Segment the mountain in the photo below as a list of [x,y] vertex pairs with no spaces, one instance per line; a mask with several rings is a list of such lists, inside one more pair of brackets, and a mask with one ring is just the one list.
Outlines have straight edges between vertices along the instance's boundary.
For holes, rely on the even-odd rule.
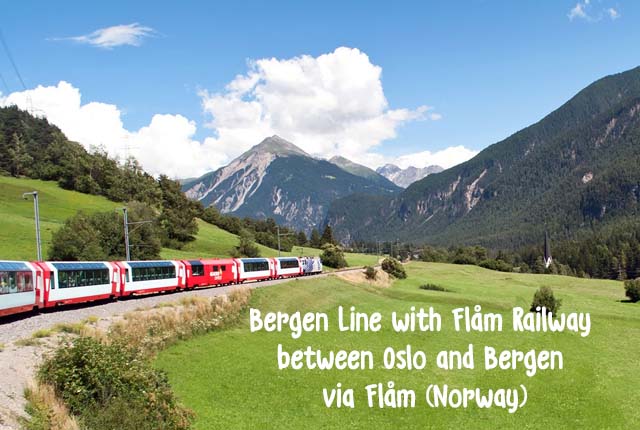
[[271,136],[235,159],[228,165],[192,181],[183,184],[183,189],[189,198],[201,201],[204,206],[214,205],[223,213],[259,218],[272,217],[279,223],[307,231],[321,226],[326,216],[329,206],[335,200],[355,193],[391,195],[399,190],[390,182],[384,184],[348,172],[328,161],[315,159],[293,144],[277,136]]
[[538,122],[487,148],[466,162],[415,182],[399,195],[373,198],[361,195],[337,200],[332,206],[326,219],[341,240],[401,240],[442,245],[463,244],[479,244],[491,247],[510,248],[541,242],[545,229],[555,239],[572,238],[584,231],[594,231],[640,214],[640,67],[604,78],[588,86],[559,108]]
[[374,183],[386,188],[396,189],[399,190],[398,186],[388,179],[374,170],[362,165],[355,163],[348,159],[341,156],[334,156],[329,161],[346,171],[354,175],[362,177],[370,180]]
[[411,166],[405,169],[403,169],[393,164],[387,164],[375,170],[376,172],[385,177],[397,185],[403,188],[407,188],[411,184],[431,174],[443,171],[442,167],[436,165],[432,165],[422,168],[418,168]]

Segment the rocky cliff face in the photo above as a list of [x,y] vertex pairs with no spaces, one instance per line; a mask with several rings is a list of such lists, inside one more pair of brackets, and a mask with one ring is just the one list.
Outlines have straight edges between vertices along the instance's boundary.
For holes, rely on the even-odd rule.
[[395,184],[403,188],[406,188],[413,183],[431,174],[443,171],[443,168],[439,166],[433,165],[422,168],[418,168],[411,166],[405,169],[403,169],[393,164],[387,164],[375,170],[376,172],[387,178]]
[[328,161],[315,159],[291,143],[277,136],[266,139],[224,167],[184,184],[183,189],[189,198],[200,201],[206,206],[214,205],[223,213],[230,213],[257,218],[271,217],[284,224],[307,231],[321,227],[331,203],[336,199],[355,193],[390,195],[398,190],[396,186],[386,181],[382,182],[350,173]]

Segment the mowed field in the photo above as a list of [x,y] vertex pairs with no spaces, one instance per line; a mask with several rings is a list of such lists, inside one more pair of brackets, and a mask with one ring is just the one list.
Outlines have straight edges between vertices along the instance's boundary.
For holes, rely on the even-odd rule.
[[65,219],[73,215],[80,209],[88,213],[103,211],[112,211],[121,206],[102,197],[84,194],[59,188],[56,182],[13,178],[0,175],[0,242],[2,246],[0,253],[0,259],[15,260],[36,260],[36,247],[33,198],[29,197],[28,202],[22,198],[23,193],[37,190],[39,194],[40,210],[41,236],[43,253],[46,258],[52,235],[63,223]]
[[[0,260],[36,260],[36,248],[33,200],[24,200],[21,194],[35,190],[39,191],[41,234],[43,253],[46,259],[52,235],[63,223],[65,219],[73,215],[80,209],[88,213],[107,211],[114,211],[123,205],[101,197],[60,189],[56,182],[16,178],[0,176],[0,242],[3,246],[0,252]],[[234,246],[238,244],[238,237],[213,225],[198,220],[199,231],[195,241],[186,245],[182,250],[164,248],[161,253],[162,259],[186,259],[227,257]],[[349,265],[356,266],[373,265],[379,260],[376,256],[361,254],[346,254]],[[320,255],[321,250],[305,247],[296,247],[290,252],[283,252],[282,256],[297,255]],[[277,256],[278,251],[258,244],[262,256],[269,257]]]
[[[640,304],[625,303],[622,283],[546,275],[530,275],[495,272],[476,267],[429,263],[412,263],[407,266],[409,279],[395,282],[389,289],[348,283],[335,277],[299,280],[255,291],[251,305],[263,311],[325,311],[330,317],[330,331],[326,333],[305,333],[297,340],[292,339],[290,332],[250,333],[248,311],[240,326],[200,337],[173,346],[157,356],[156,365],[167,372],[171,383],[182,402],[196,412],[196,429],[227,428],[367,428],[575,428],[580,429],[633,428],[640,420],[637,398],[640,377]],[[584,338],[574,333],[514,333],[511,329],[511,309],[515,306],[529,307],[534,291],[542,285],[549,285],[563,301],[562,312],[589,312],[592,320],[591,334]],[[424,401],[424,388],[433,383],[459,388],[514,388],[524,383],[528,390],[529,402],[513,415],[499,408],[479,409],[473,405],[466,409],[430,409]],[[374,370],[277,370],[277,351],[279,342],[289,352],[311,346],[324,352],[332,350],[372,350],[376,361]],[[514,370],[484,370],[483,349],[485,345],[499,349],[542,349],[563,351],[564,370],[541,370],[533,377],[526,376],[524,366]],[[432,305],[443,317],[442,331],[438,333],[395,333],[388,322],[392,311],[407,312],[411,306],[427,308]],[[481,304],[483,312],[495,312],[504,315],[504,332],[468,333],[454,331],[451,309]],[[412,409],[368,408],[364,386],[393,380],[396,387],[416,390],[416,407]],[[338,306],[354,306],[361,312],[382,312],[383,330],[377,333],[339,333],[336,322]],[[425,351],[430,361],[424,370],[384,370],[381,359],[386,346],[402,349],[409,344],[415,349]],[[433,360],[438,350],[466,350],[470,342],[475,345],[476,368],[472,370],[438,370]],[[356,408],[327,409],[324,404],[322,389],[334,387],[338,383],[355,389]],[[445,287],[449,292],[426,291],[418,288],[428,281]]]

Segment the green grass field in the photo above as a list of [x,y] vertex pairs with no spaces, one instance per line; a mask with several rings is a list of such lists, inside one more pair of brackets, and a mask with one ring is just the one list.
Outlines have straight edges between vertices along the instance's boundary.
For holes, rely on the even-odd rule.
[[[472,266],[412,263],[408,268],[409,277],[386,289],[355,285],[333,278],[299,280],[255,291],[251,304],[263,311],[326,311],[330,318],[330,331],[326,333],[305,333],[296,341],[287,333],[249,333],[247,313],[242,326],[196,338],[176,345],[161,353],[156,362],[158,367],[167,371],[172,385],[181,400],[197,414],[195,428],[591,428],[631,428],[640,421],[637,397],[640,384],[640,344],[636,340],[640,334],[640,305],[622,302],[624,291],[621,283],[546,275],[530,275],[495,272]],[[511,331],[511,308],[518,305],[528,309],[535,290],[542,285],[551,286],[563,303],[562,312],[591,312],[591,334],[585,338],[573,333],[515,333]],[[380,333],[339,333],[335,321],[339,304],[366,312],[380,311],[386,320],[392,311],[405,312],[411,307],[434,307],[443,317],[442,332],[397,334],[386,324]],[[499,408],[429,409],[424,402],[424,387],[431,383],[446,384],[458,388],[509,388],[523,384],[528,388],[529,402],[513,415]],[[278,342],[290,351],[310,345],[325,352],[334,349],[368,349],[374,352],[376,369],[358,371],[278,370],[276,356]],[[400,349],[408,344],[427,353],[430,361],[437,351],[448,349],[465,350],[470,342],[476,346],[476,368],[472,370],[440,370],[431,362],[424,371],[384,370],[380,358],[386,345]],[[564,370],[541,371],[533,377],[526,377],[524,369],[484,371],[482,349],[485,345],[503,349],[559,349],[564,355]],[[500,333],[467,333],[453,331],[451,309],[480,304],[485,311],[504,314],[505,330]],[[416,389],[416,407],[412,409],[368,409],[364,385],[392,380],[400,388]],[[355,389],[356,409],[326,409],[322,397],[322,387],[332,388],[339,382]],[[426,282],[440,284],[451,292],[424,291],[417,287]]]
[[[15,260],[36,260],[36,248],[33,200],[26,201],[22,199],[22,193],[36,190],[39,192],[42,248],[46,259],[53,232],[63,224],[64,220],[80,210],[88,212],[111,211],[122,206],[105,198],[61,189],[56,182],[16,178],[0,176],[0,241],[3,245],[0,255],[0,259]],[[163,259],[191,259],[206,257],[226,257],[234,246],[238,244],[237,236],[198,219],[199,232],[195,241],[186,245],[182,250],[164,248],[161,253]],[[360,254],[345,254],[349,265],[356,266],[373,265],[378,260],[376,256]],[[320,250],[306,247],[302,249],[296,247],[290,252],[282,252],[282,256],[295,255],[320,255]],[[262,256],[270,257],[277,256],[278,251],[258,244]]]
[[0,252],[0,259],[21,260],[35,260],[37,255],[36,247],[33,200],[26,201],[22,199],[22,193],[37,190],[39,194],[41,230],[41,236],[43,251],[45,258],[50,244],[52,233],[60,227],[66,218],[71,216],[81,209],[87,212],[110,211],[116,209],[119,205],[104,198],[61,189],[56,182],[25,179],[18,179],[4,176],[0,176],[0,242],[3,246]]

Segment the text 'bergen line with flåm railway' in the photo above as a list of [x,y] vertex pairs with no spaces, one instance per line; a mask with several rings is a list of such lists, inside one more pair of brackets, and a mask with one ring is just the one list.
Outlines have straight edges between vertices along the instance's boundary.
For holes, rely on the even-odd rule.
[[[590,313],[575,312],[554,315],[545,308],[540,308],[535,312],[529,312],[520,307],[513,307],[512,312],[512,331],[517,332],[572,332],[584,337],[589,335],[591,328]],[[280,332],[289,330],[292,338],[297,339],[305,332],[329,332],[329,316],[322,312],[293,313],[277,312],[267,312],[263,315],[259,309],[250,308],[250,331]],[[502,332],[504,316],[500,313],[484,312],[479,304],[472,308],[468,307],[456,308],[451,311],[453,330],[460,332]],[[391,328],[396,332],[441,332],[443,317],[431,307],[427,309],[411,307],[408,312],[391,312]],[[383,315],[379,312],[360,312],[352,305],[348,310],[339,305],[337,312],[337,329],[341,332],[379,332],[382,328]]]

